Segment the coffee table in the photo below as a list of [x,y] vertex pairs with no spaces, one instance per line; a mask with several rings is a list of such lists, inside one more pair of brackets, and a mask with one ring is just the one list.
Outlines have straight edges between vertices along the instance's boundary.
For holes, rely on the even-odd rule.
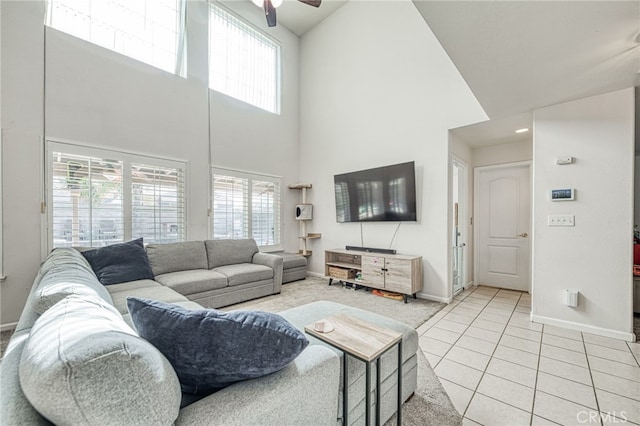
[[[397,345],[398,353],[397,424],[401,426],[402,396],[402,333],[391,330],[348,315],[338,313],[329,317],[305,326],[305,332],[344,352],[343,367],[343,424],[348,426],[348,378],[347,359],[348,355],[365,362],[366,370],[366,378],[365,413],[366,425],[370,425],[371,364],[375,361],[376,365],[376,425],[380,425],[380,357],[392,348]],[[331,325],[334,329],[328,332],[320,332],[314,326],[320,322]]]

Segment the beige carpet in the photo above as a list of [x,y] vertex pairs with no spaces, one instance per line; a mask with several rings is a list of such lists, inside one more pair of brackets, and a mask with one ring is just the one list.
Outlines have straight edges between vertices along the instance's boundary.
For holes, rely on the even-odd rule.
[[407,304],[397,300],[374,295],[370,292],[363,289],[356,290],[344,287],[335,281],[330,287],[326,278],[307,277],[307,279],[282,285],[281,294],[266,297],[230,306],[222,310],[243,309],[263,310],[269,312],[277,312],[312,302],[321,300],[330,301],[363,309],[393,318],[414,328],[419,326],[444,307],[444,304],[420,299],[409,299]]
[[[445,306],[445,304],[418,299],[410,299],[408,303],[373,295],[369,291],[344,288],[339,284],[328,285],[328,280],[323,278],[309,277],[307,279],[283,285],[281,294],[250,301],[224,308],[224,310],[243,309],[252,309],[270,312],[277,312],[297,306],[319,300],[331,301],[375,312],[395,319],[416,328]],[[462,424],[462,416],[457,412],[422,352],[418,350],[418,385],[414,396],[403,405],[403,425],[420,426],[426,425],[457,426]],[[384,426],[396,425],[395,414]]]

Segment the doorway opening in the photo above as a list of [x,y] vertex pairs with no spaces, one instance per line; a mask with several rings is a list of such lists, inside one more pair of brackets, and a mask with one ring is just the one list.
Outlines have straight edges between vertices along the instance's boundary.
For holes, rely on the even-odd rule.
[[452,229],[452,280],[453,296],[457,295],[465,288],[467,267],[466,269],[467,260],[465,255],[467,236],[467,212],[468,190],[467,186],[468,178],[468,167],[466,163],[454,156],[452,159],[452,210],[453,214]]

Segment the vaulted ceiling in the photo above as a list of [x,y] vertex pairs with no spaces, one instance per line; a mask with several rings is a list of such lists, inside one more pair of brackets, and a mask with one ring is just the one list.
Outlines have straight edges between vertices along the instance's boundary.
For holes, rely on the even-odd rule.
[[[531,127],[532,111],[538,108],[625,88],[640,84],[640,0],[621,1],[448,1],[412,0],[417,9],[436,36],[491,120],[453,131],[473,147],[509,142],[524,138],[512,132],[518,127]],[[300,36],[343,5],[345,1],[325,0],[318,10],[293,0],[287,0],[278,10],[278,21]]]

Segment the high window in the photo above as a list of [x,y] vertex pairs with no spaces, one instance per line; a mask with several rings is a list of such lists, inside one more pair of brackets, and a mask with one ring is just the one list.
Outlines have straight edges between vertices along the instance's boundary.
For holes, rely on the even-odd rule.
[[79,246],[98,247],[142,237],[145,242],[167,243],[185,240],[185,181],[186,163],[169,160],[53,142],[48,142],[48,158],[49,248]]
[[211,3],[210,8],[209,31],[210,36],[209,79],[209,85],[212,89],[273,113],[279,114],[280,80],[280,45],[273,40],[246,23],[215,4]]
[[184,46],[184,29],[185,5],[183,0],[48,0],[46,20],[46,24],[56,29],[175,74],[183,74],[182,70]]
[[214,239],[232,239],[253,238],[262,250],[281,249],[281,178],[214,168],[212,175],[213,179],[212,190],[212,227]]

